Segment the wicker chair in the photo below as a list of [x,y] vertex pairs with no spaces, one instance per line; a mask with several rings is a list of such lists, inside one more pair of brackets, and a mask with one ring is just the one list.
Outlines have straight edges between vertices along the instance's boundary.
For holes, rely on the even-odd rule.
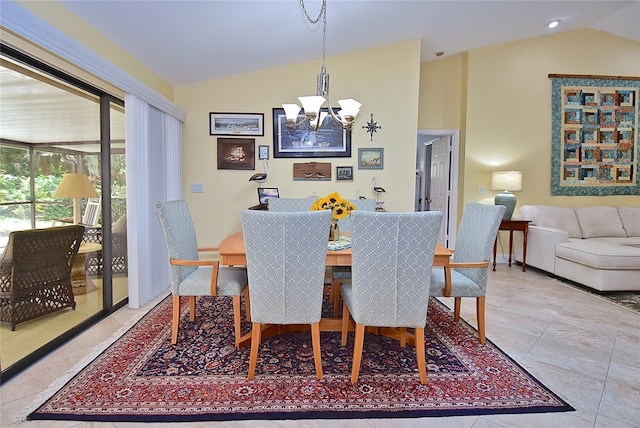
[[0,321],[11,325],[12,332],[17,324],[29,320],[69,307],[75,309],[76,304],[73,295],[71,281],[71,269],[82,240],[85,228],[78,225],[10,232],[7,245],[0,261]]

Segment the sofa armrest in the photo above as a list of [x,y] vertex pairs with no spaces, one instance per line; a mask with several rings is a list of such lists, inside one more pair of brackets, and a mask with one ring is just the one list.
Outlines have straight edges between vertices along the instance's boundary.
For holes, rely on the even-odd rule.
[[[528,231],[527,253],[526,262],[527,266],[531,266],[552,273],[555,271],[555,253],[556,245],[560,243],[569,242],[569,235],[565,230],[536,226],[529,226]],[[523,233],[514,233],[513,242],[513,248],[515,261],[522,262],[523,254]]]

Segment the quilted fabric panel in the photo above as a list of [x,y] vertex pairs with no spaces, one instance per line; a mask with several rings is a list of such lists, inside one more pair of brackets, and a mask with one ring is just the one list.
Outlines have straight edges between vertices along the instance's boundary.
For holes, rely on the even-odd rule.
[[442,212],[386,213],[356,211],[352,213],[353,221],[352,258],[352,276],[351,285],[343,286],[343,298],[353,318],[357,323],[370,326],[407,327],[425,327],[431,274],[436,242],[442,216]]
[[327,243],[331,214],[329,210],[321,211],[277,212],[242,210],[241,217],[247,262],[252,321],[265,324],[307,324],[319,322],[321,315],[326,259]]
[[[197,241],[196,234],[189,208],[184,200],[172,200],[174,201],[159,202],[155,204],[156,212],[160,221],[164,234],[169,258],[188,260],[197,260],[198,256]],[[179,266],[171,265],[171,288],[173,294],[189,295],[178,291],[178,287],[185,278],[198,269],[194,266]],[[211,288],[207,283],[207,289]]]

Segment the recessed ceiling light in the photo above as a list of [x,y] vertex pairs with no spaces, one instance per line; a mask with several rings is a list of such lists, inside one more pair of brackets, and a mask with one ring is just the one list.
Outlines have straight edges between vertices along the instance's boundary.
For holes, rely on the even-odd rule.
[[442,51],[438,51],[440,52],[436,52],[435,55],[439,57],[444,55],[444,52]]
[[551,21],[548,25],[548,28],[553,28],[557,27],[560,22],[560,20],[553,20],[555,21]]

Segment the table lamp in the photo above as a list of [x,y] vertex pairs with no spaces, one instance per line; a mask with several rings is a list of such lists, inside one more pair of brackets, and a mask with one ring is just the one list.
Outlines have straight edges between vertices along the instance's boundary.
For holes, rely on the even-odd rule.
[[68,173],[63,175],[63,178],[52,196],[58,198],[74,198],[73,211],[73,220],[74,224],[80,224],[80,198],[98,197],[98,195],[88,178],[85,174],[77,173]]
[[522,175],[521,171],[494,171],[492,174],[492,179],[491,184],[492,190],[502,190],[502,192],[495,196],[495,205],[502,205],[506,207],[503,217],[503,219],[508,220],[512,217],[517,202],[517,198],[510,191],[518,191],[522,189]]

